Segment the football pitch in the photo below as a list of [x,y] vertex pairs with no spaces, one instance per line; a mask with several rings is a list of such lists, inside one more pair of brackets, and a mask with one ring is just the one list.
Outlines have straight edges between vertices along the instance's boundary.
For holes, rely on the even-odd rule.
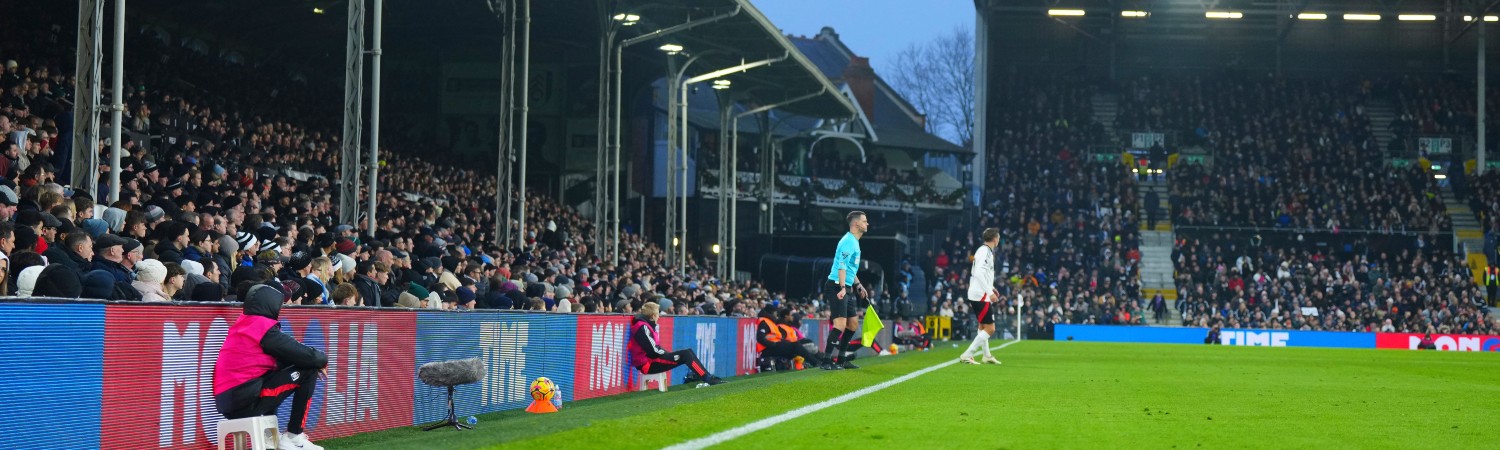
[[716,448],[1492,448],[1500,439],[1495,420],[1500,411],[1500,355],[1491,352],[1473,353],[1024,341],[994,351],[1003,366],[951,364],[792,419],[783,414],[955,360],[961,350],[949,347],[885,357],[859,359],[862,369],[831,372],[817,370],[738,377],[723,385],[699,389],[679,385],[666,393],[647,391],[566,404],[558,414],[534,415],[517,410],[479,416],[477,430],[458,432],[448,429],[426,432],[410,427],[319,442],[329,449],[544,448],[661,448],[714,436],[759,421],[770,426],[719,443]]

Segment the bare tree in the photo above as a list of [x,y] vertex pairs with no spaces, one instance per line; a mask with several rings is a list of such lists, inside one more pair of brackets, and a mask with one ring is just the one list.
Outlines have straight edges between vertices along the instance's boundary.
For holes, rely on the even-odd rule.
[[972,142],[974,123],[974,73],[975,55],[973,34],[968,28],[960,26],[948,34],[941,35],[927,42],[913,43],[898,54],[895,61],[889,63],[883,73],[883,78],[912,105],[927,116],[926,126],[927,131],[966,147]]

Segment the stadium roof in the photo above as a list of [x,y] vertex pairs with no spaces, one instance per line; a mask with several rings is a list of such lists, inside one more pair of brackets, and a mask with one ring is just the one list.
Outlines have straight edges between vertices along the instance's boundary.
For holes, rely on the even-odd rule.
[[[1073,67],[1112,65],[1123,69],[1212,68],[1279,68],[1315,72],[1438,72],[1470,70],[1474,60],[1475,27],[1464,17],[1478,15],[1479,9],[1491,8],[1485,16],[1500,15],[1496,1],[1433,0],[1429,1],[1371,0],[1075,0],[1031,1],[975,0],[982,18],[989,23],[989,46],[996,65]],[[1489,54],[1500,54],[1500,46],[1490,45]]]
[[759,104],[771,104],[819,92],[824,94],[811,99],[788,105],[780,109],[792,113],[817,117],[848,117],[855,114],[854,107],[807,57],[796,50],[791,42],[761,13],[747,0],[658,0],[635,3],[637,10],[648,25],[642,29],[660,28],[741,8],[738,14],[710,25],[697,27],[662,38],[662,43],[670,42],[679,44],[700,58],[689,71],[690,76],[764,59],[787,57],[785,61],[726,76],[734,84],[733,92],[746,94],[741,100]]

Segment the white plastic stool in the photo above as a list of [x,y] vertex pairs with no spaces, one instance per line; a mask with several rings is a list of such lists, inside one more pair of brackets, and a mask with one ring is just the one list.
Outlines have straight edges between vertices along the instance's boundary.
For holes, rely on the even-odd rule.
[[663,372],[655,374],[642,374],[638,379],[638,391],[642,391],[647,390],[649,382],[654,381],[657,383],[659,392],[666,392],[668,389],[668,377],[671,372]]
[[279,437],[277,416],[271,416],[261,416],[229,420],[225,419],[218,422],[217,437],[218,450],[277,450]]

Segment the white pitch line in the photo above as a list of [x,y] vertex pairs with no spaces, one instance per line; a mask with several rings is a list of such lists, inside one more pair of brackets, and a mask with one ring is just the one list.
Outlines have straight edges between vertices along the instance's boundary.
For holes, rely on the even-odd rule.
[[[667,447],[666,450],[697,450],[724,443],[742,436],[815,412],[876,392],[914,378],[958,363],[956,359],[925,368],[882,383],[867,387],[821,402],[792,410],[785,413],[701,438],[688,441]],[[998,350],[1020,341],[1013,340],[991,348],[991,350]]]

